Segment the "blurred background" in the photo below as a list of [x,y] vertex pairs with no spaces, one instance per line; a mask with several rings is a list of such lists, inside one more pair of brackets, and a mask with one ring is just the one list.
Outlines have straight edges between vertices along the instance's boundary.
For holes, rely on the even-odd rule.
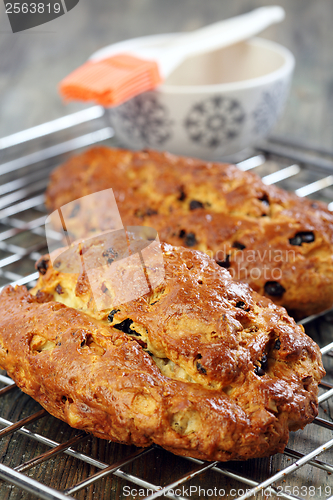
[[111,43],[133,37],[151,34],[192,30],[213,22],[246,12],[260,6],[279,4],[286,10],[286,20],[264,31],[260,36],[281,43],[292,51],[296,59],[296,66],[291,90],[284,113],[274,130],[274,134],[305,142],[315,147],[333,149],[333,3],[326,0],[282,0],[276,2],[264,0],[156,0],[80,0],[79,4],[64,16],[39,27],[13,34],[2,2],[0,8],[0,136],[4,136],[84,108],[88,104],[74,103],[64,105],[58,94],[57,85],[60,80],[87,59],[96,50]]

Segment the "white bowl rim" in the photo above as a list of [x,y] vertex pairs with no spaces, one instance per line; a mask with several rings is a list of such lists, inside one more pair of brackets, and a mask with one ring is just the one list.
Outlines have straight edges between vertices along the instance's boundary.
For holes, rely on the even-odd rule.
[[[253,37],[243,42],[267,48],[280,54],[285,60],[278,69],[263,75],[249,79],[232,82],[224,83],[201,85],[174,85],[162,84],[155,89],[155,92],[167,94],[196,94],[225,92],[249,89],[266,85],[281,79],[287,75],[292,73],[295,65],[295,58],[289,49],[273,41],[258,37]],[[139,37],[112,44],[101,49],[92,54],[89,60],[96,61],[104,59],[117,53],[129,51],[133,47],[150,45],[152,43],[159,43],[164,42],[173,37],[178,35],[178,33],[168,33],[164,34],[151,35]]]

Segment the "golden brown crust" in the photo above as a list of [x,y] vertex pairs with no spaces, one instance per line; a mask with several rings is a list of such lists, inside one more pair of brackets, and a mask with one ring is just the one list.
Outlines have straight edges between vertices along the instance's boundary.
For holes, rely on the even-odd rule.
[[[47,192],[47,204],[50,211],[85,195],[112,187],[125,226],[146,225],[153,227],[158,231],[160,239],[174,245],[186,246],[208,253],[229,270],[234,278],[247,283],[256,291],[271,298],[274,302],[287,308],[293,316],[299,318],[314,314],[333,305],[333,216],[324,204],[301,198],[273,186],[267,186],[252,172],[242,172],[232,165],[215,164],[153,151],[135,152],[103,148],[95,148],[74,158],[53,172]],[[86,219],[78,204],[78,212],[68,224],[69,230],[75,233],[78,227],[87,234],[96,224]],[[97,215],[99,230],[108,230],[112,226],[107,208]]]
[[136,300],[116,307],[110,314],[110,309],[100,311],[96,309],[86,275],[62,273],[53,268],[46,256],[38,283],[31,296],[24,287],[4,289],[1,296],[0,335],[0,364],[23,390],[40,402],[50,413],[76,427],[90,432],[99,437],[139,446],[156,443],[175,453],[210,460],[244,459],[268,455],[282,450],[287,443],[289,430],[301,429],[317,415],[317,392],[319,379],[324,375],[319,348],[287,314],[285,310],[241,284],[234,283],[227,272],[201,252],[162,245],[165,268],[165,279],[155,290]]

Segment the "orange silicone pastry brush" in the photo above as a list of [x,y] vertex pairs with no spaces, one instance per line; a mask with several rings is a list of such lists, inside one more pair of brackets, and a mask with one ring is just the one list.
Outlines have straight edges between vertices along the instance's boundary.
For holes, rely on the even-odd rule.
[[257,9],[249,13],[216,23],[196,31],[176,36],[164,47],[135,47],[126,53],[115,54],[102,59],[90,60],[67,76],[60,84],[60,92],[66,101],[75,100],[92,101],[107,107],[116,106],[143,92],[154,89],[164,81],[178,65],[188,57],[218,49],[246,39],[256,34],[273,23],[281,21],[284,17],[284,10],[278,6],[270,6]]
[[157,63],[154,61],[143,60],[128,54],[120,54],[103,60],[95,62],[89,61],[80,67],[63,80],[60,85],[60,92],[66,100],[71,100],[94,101],[105,106],[110,106],[118,104],[127,100],[141,92],[155,88],[162,82]]

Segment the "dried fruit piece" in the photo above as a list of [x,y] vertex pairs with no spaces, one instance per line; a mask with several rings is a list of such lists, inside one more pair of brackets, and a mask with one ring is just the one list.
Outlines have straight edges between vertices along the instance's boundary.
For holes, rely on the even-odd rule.
[[271,296],[276,297],[282,296],[285,292],[286,291],[284,287],[279,283],[275,281],[270,281],[266,282],[264,287],[265,293]]
[[294,246],[300,246],[304,243],[310,243],[314,241],[315,241],[315,236],[313,232],[311,231],[306,231],[302,232],[298,232],[294,237],[289,239],[289,243]]

